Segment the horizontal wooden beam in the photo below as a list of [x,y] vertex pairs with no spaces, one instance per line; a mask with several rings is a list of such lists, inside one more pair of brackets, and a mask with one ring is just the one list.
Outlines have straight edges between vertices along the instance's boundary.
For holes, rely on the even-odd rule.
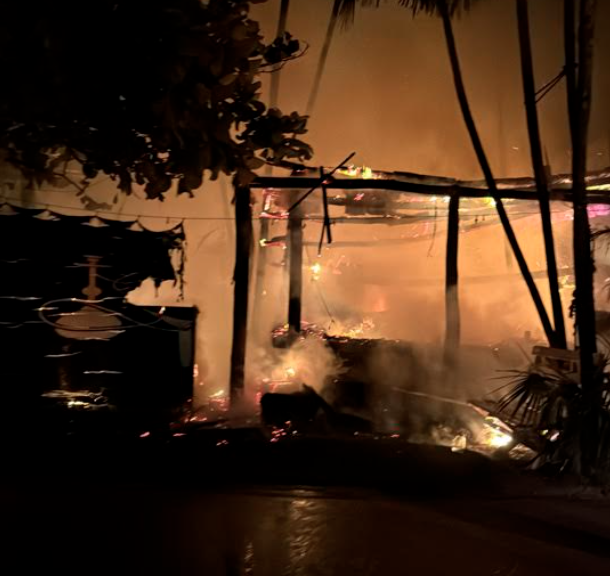
[[[435,196],[449,196],[457,194],[463,198],[489,198],[493,196],[487,188],[471,187],[458,184],[447,185],[391,179],[332,178],[327,185],[327,190],[375,190],[402,193],[412,193]],[[272,189],[281,190],[310,189],[319,184],[319,178],[303,177],[267,177],[263,176],[256,179],[250,186],[255,189]],[[528,200],[537,201],[536,189],[500,188],[498,192],[502,199]],[[588,191],[588,203],[610,204],[610,193],[603,191]],[[550,199],[556,201],[572,202],[572,189],[550,189]]]

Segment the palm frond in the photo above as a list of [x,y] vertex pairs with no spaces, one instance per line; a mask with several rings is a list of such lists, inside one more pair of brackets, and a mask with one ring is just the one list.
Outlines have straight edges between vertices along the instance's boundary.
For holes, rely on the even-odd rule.
[[513,380],[510,390],[499,400],[498,407],[501,412],[510,412],[510,419],[519,421],[521,425],[526,426],[536,425],[543,407],[555,384],[554,380],[551,376],[532,371],[518,373]]
[[535,430],[543,441],[540,455],[544,462],[559,472],[571,471],[601,483],[610,482],[610,378],[607,372],[609,359],[603,358],[596,366],[596,370],[590,382],[584,388],[575,374],[546,366],[532,365],[528,371],[519,373],[513,378],[511,388],[503,395],[498,404],[498,409],[520,426]]
[[610,232],[610,228],[606,227],[602,228],[600,228],[593,231],[592,230],[591,239],[594,241],[600,239],[607,240],[605,241],[609,240]]
[[463,13],[469,11],[473,5],[481,0],[399,0],[399,4],[411,10],[414,16],[416,16],[421,13],[433,15],[441,15],[445,8],[450,16],[458,16]]
[[333,7],[333,14],[336,14],[342,26],[345,27],[352,25],[355,17],[356,8],[360,7],[365,8],[372,7],[377,8],[381,4],[381,0],[334,0]]
[[[413,16],[419,15],[420,13],[439,16],[445,6],[450,16],[458,16],[463,13],[468,11],[481,0],[398,0],[398,4],[412,11]],[[333,14],[336,14],[339,20],[344,27],[349,26],[353,23],[355,16],[356,8],[379,7],[383,0],[334,0],[333,7]]]

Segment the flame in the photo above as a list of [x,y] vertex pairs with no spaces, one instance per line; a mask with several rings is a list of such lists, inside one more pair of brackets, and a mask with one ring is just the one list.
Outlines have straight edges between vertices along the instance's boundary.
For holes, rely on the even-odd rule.
[[504,448],[510,445],[514,440],[512,435],[505,425],[501,425],[500,421],[493,417],[486,417],[486,424],[484,434],[484,444],[492,448]]
[[364,166],[360,167],[352,165],[346,168],[337,171],[342,175],[355,178],[368,179],[377,179],[380,177],[370,167]]
[[513,439],[511,435],[492,428],[493,432],[489,434],[488,445],[494,448],[502,448],[506,447],[512,443]]
[[318,262],[317,262],[310,266],[310,270],[312,274],[312,280],[316,281],[320,279],[320,275],[322,270],[322,265]]
[[374,178],[374,175],[372,169],[368,167],[363,167],[361,170],[361,177],[364,179],[370,179]]

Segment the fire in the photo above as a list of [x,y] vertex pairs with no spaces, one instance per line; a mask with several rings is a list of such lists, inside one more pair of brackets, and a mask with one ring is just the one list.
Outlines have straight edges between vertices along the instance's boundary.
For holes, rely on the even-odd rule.
[[342,169],[338,171],[341,175],[350,177],[354,178],[369,179],[378,179],[382,176],[374,172],[370,167],[364,166],[360,167],[356,166],[349,166],[349,167]]
[[322,268],[321,263],[317,262],[310,266],[310,270],[312,274],[312,280],[316,281],[320,279]]
[[294,378],[296,376],[296,372],[295,368],[291,367],[286,367],[285,370],[286,377],[290,379]]
[[494,429],[490,436],[488,441],[490,446],[494,448],[503,448],[509,446],[513,442],[513,438],[508,434]]
[[497,419],[492,417],[486,417],[486,424],[484,432],[484,444],[492,448],[498,449],[510,446],[514,441],[513,437],[509,430],[503,425],[501,425]]

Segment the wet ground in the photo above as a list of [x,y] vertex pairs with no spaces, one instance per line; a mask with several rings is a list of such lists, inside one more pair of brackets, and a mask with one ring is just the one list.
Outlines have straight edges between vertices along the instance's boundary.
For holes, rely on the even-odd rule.
[[565,497],[540,496],[547,486],[502,461],[434,446],[413,445],[399,438],[361,438],[267,437],[258,429],[220,429],[156,440],[147,436],[134,441],[77,439],[62,443],[38,433],[16,444],[14,439],[3,446],[0,479],[0,575],[26,574],[244,576],[358,576],[419,575],[517,576],[610,575],[610,502],[602,498],[585,502]]
[[183,575],[255,575],[259,576],[302,575],[337,575],[356,576],[408,574],[426,576],[454,574],[476,576],[610,575],[610,505],[550,499],[477,500],[457,499],[410,502],[358,490],[253,489],[213,491],[85,486],[76,482],[52,489],[4,488],[0,495],[1,506],[2,546],[0,573],[9,575],[32,574]]

